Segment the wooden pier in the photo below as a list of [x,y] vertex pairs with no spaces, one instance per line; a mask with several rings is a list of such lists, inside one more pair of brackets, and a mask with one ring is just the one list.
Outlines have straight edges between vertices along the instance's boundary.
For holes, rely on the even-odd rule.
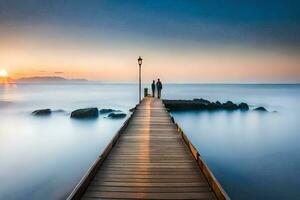
[[84,199],[88,200],[103,199],[219,199],[224,200],[229,198],[200,156],[188,139],[166,110],[161,100],[149,97],[146,97],[137,107],[132,115],[118,132],[104,151],[90,168],[71,194],[67,199]]

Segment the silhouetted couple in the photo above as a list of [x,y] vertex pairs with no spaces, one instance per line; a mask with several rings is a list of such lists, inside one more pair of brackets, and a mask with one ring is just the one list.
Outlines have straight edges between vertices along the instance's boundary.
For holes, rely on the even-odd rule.
[[155,91],[157,91],[157,97],[160,98],[161,98],[162,83],[161,82],[159,78],[155,84],[155,80],[154,79],[151,86],[152,90],[152,97],[155,97]]

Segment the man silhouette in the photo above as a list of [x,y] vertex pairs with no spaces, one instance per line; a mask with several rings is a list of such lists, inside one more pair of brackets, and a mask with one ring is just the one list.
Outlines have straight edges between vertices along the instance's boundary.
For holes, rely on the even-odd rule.
[[155,97],[155,81],[154,79],[151,85],[152,91],[152,97]]
[[162,84],[160,80],[160,78],[159,80],[158,78],[156,85],[157,91],[157,95],[160,100],[161,97]]

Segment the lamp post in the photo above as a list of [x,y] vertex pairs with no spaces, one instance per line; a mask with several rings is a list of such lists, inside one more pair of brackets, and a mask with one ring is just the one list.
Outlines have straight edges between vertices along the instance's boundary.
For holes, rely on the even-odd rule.
[[138,59],[139,69],[139,102],[141,102],[141,70],[142,60],[143,60],[140,55]]

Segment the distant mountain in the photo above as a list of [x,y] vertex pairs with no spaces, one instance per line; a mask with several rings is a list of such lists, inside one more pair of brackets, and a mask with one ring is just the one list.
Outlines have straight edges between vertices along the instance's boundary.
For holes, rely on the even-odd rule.
[[19,83],[27,83],[44,82],[80,82],[89,81],[85,79],[67,79],[62,77],[56,76],[36,76],[32,77],[26,77],[15,80]]
[[67,79],[67,81],[80,82],[85,82],[89,80],[85,79]]
[[17,78],[17,82],[50,82],[55,81],[53,82],[62,81],[67,81],[67,79],[61,77],[51,76],[45,76],[43,77],[37,76],[33,77],[26,77],[18,79]]

